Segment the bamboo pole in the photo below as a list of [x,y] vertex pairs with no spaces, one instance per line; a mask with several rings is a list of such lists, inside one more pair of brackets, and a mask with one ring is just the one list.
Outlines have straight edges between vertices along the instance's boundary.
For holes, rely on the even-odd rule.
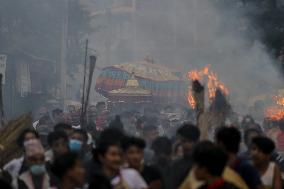
[[83,118],[84,120],[84,108],[85,98],[86,78],[87,63],[88,47],[88,39],[86,39],[85,52],[84,66],[83,81],[83,90],[82,95],[81,110],[81,114],[80,119],[81,127],[84,121]]
[[90,61],[89,72],[89,76],[87,89],[85,103],[84,101],[84,106],[82,118],[81,127],[84,128],[86,127],[86,119],[87,109],[89,101],[90,91],[91,88],[93,75],[96,63],[96,56],[90,56]]

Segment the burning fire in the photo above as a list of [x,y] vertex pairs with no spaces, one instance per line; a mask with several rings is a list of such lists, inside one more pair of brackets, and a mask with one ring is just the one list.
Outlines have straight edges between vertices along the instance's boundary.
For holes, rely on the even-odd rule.
[[196,103],[192,93],[192,89],[190,88],[188,96],[188,102],[191,107],[194,108],[196,107]]
[[274,121],[278,121],[284,118],[284,97],[278,96],[276,96],[272,99],[274,99],[276,105],[273,106],[266,109],[266,117],[270,120]]
[[[225,84],[218,79],[217,74],[210,70],[210,66],[207,66],[200,70],[193,70],[188,73],[188,78],[192,81],[196,80],[201,81],[207,78],[207,84],[209,100],[212,101],[215,97],[215,93],[217,89],[219,89],[224,93],[222,94],[228,95],[229,93],[229,91]],[[193,96],[192,92],[192,88],[190,87],[188,95],[188,99],[189,105],[193,108],[197,107],[196,106],[196,103]]]
[[276,99],[276,103],[281,106],[284,106],[284,97],[278,96],[276,96],[275,99]]

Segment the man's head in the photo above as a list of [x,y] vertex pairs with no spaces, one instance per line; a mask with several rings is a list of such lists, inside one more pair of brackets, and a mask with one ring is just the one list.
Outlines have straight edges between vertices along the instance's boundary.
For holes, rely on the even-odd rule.
[[122,142],[122,148],[124,152],[125,158],[130,167],[137,169],[139,169],[141,165],[143,159],[144,153],[144,149],[146,145],[143,139],[134,137],[126,137]]
[[86,132],[84,130],[80,129],[74,129],[72,133],[70,134],[69,139],[69,148],[71,152],[82,152],[85,148],[87,144],[88,137]]
[[199,140],[200,136],[200,132],[198,128],[195,125],[188,123],[184,124],[177,130],[177,135],[183,148],[184,154],[186,155],[192,152],[194,146]]
[[41,143],[38,139],[33,139],[26,141],[24,145],[25,149],[25,156],[26,162],[28,166],[31,173],[31,174],[36,175],[42,175],[46,172],[45,163],[44,149]]
[[68,182],[70,182],[72,187],[76,188],[80,188],[84,184],[85,178],[85,170],[82,165],[82,163],[78,155],[79,154],[70,153],[68,153],[61,156],[57,157],[52,165],[51,169],[55,176],[57,176],[60,180]]
[[24,143],[30,140],[35,139],[39,139],[39,136],[37,132],[33,129],[25,129],[19,136],[17,140],[17,142],[18,146],[22,148],[24,147]]
[[216,137],[216,141],[218,145],[224,149],[227,153],[236,154],[238,153],[239,149],[240,142],[241,140],[241,136],[240,131],[233,127],[221,127],[217,132]]
[[172,149],[172,142],[166,137],[157,137],[159,138],[155,139],[151,147],[154,152],[155,152],[155,156],[164,157],[169,157],[171,155]]
[[122,141],[125,136],[124,135],[120,130],[111,128],[107,128],[109,129],[106,129],[101,133],[99,138],[97,142],[97,146],[96,151],[97,151],[94,155],[94,159],[98,160],[102,165],[104,167],[109,170],[113,172],[118,172],[123,162],[122,155],[121,145]]
[[54,131],[49,134],[47,139],[49,147],[51,147],[52,150],[55,156],[57,156],[65,154],[68,152],[68,137],[66,133],[62,131]]
[[208,141],[204,141],[198,144],[197,144],[194,150],[193,155],[194,164],[195,168],[194,171],[195,175],[198,180],[207,181],[208,181],[213,178],[217,178],[222,176],[223,171],[226,165],[228,158],[225,152],[220,148],[216,146],[212,143]]
[[64,115],[63,110],[59,109],[56,109],[52,111],[52,115],[55,122],[58,123],[62,123],[66,120],[64,120]]
[[261,135],[261,133],[258,129],[252,128],[248,129],[246,129],[244,135],[244,141],[248,149],[250,148],[252,139],[256,137]]
[[97,149],[98,153],[98,157],[99,161],[105,169],[110,171],[111,172],[118,172],[123,162],[122,153],[122,151],[120,145],[117,141],[112,141],[106,142],[108,141],[104,141],[100,143],[99,142]]
[[54,127],[54,131],[64,131],[69,137],[70,135],[73,131],[72,126],[68,124],[62,123],[58,123],[60,124],[56,124]]
[[271,153],[274,151],[275,147],[274,142],[270,139],[266,137],[260,136],[256,136],[258,137],[253,138],[251,143],[250,154],[253,161],[255,165],[261,165],[261,164],[269,162],[271,157]]
[[145,139],[147,143],[152,144],[153,141],[157,138],[159,134],[157,129],[158,128],[153,125],[145,125],[145,127],[143,129],[143,133],[144,139]]

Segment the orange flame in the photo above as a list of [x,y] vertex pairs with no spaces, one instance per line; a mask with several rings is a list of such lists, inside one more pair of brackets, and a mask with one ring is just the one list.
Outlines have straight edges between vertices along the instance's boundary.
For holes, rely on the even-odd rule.
[[278,96],[276,96],[276,103],[281,106],[284,106],[284,97]]
[[192,89],[189,90],[188,98],[188,102],[191,107],[194,108],[196,107],[196,103],[192,93]]
[[274,121],[278,121],[284,118],[284,97],[278,96],[273,97],[274,100],[276,105],[273,106],[266,109],[266,117],[270,120]]
[[266,112],[266,117],[270,120],[274,121],[278,121],[282,119],[283,117],[284,119],[284,109],[282,109],[275,107],[271,107],[267,109]]
[[[204,77],[207,78],[207,84],[209,100],[212,101],[215,97],[215,93],[217,89],[220,89],[223,93],[223,94],[227,95],[229,94],[229,90],[228,89],[223,82],[219,81],[217,74],[212,71],[210,71],[210,66],[207,66],[205,67],[199,71],[197,70],[193,70],[188,73],[188,77],[191,81],[198,80],[200,81],[204,79]],[[192,88],[190,88],[189,91],[188,95],[188,99],[189,105],[193,108],[195,108],[196,104],[195,100],[192,93]]]

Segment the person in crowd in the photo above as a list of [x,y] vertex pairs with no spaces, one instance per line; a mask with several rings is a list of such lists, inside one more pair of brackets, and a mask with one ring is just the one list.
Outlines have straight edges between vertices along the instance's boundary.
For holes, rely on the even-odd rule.
[[12,186],[6,181],[4,179],[0,178],[0,188],[7,189],[12,189]]
[[65,132],[69,137],[73,131],[72,126],[68,124],[62,123],[58,123],[60,124],[56,124],[54,127],[54,131],[61,131]]
[[152,164],[154,153],[152,149],[151,150],[151,146],[153,142],[158,136],[158,128],[153,125],[148,124],[144,126],[143,131],[143,138],[146,142],[146,147],[144,151],[144,160],[146,164]]
[[64,115],[63,110],[62,110],[58,108],[56,109],[54,109],[51,114],[51,118],[54,124],[63,123],[64,123],[65,119],[64,121]]
[[65,154],[69,151],[68,146],[68,138],[67,134],[63,131],[56,131],[49,133],[47,140],[48,144],[50,148],[45,154],[46,162],[52,163],[54,159],[58,156]]
[[78,153],[82,156],[84,156],[84,151],[85,153],[88,138],[87,134],[84,130],[80,129],[74,129],[72,133],[70,134],[69,139],[69,148],[71,152]]
[[239,146],[240,146],[241,136],[240,131],[233,127],[221,127],[217,132],[215,138],[216,136],[216,143],[225,150],[229,158],[228,161],[228,165],[240,175],[246,183],[249,188],[252,189],[258,188],[257,189],[263,188],[263,186],[259,175],[257,171],[250,163],[250,162],[245,159],[238,156]]
[[110,122],[109,127],[110,128],[115,128],[122,131],[124,130],[123,122],[122,124],[121,119],[119,115],[116,115],[114,120]]
[[137,136],[141,136],[143,132],[144,124],[143,120],[140,118],[139,117],[136,121],[135,128],[136,126],[136,134]]
[[[92,161],[93,157],[93,155],[94,145],[95,147],[94,142],[92,135],[88,132],[87,131],[87,136],[88,138],[86,144],[86,146],[84,150],[85,155],[84,156],[85,161],[91,161]],[[85,163],[87,162],[83,162]]]
[[59,188],[62,189],[74,189],[78,188],[83,187],[83,186],[85,182],[85,170],[82,165],[81,159],[77,153],[70,153],[72,152],[61,155],[55,158],[55,160],[52,165],[51,169],[54,175],[58,177],[60,180]]
[[282,188],[281,175],[280,171],[278,167],[275,163],[270,160],[271,159],[271,155],[275,148],[274,142],[270,139],[266,137],[260,136],[258,136],[253,138],[251,143],[250,154],[253,161],[253,163],[257,170],[261,178],[263,185],[267,188],[280,189]]
[[192,153],[194,146],[198,143],[200,136],[200,132],[198,128],[194,125],[189,123],[187,123],[183,125],[177,130],[177,137],[181,144],[183,149],[183,153],[184,153],[182,158],[178,160],[173,163],[172,169],[175,170],[172,174],[171,178],[172,180],[172,184],[171,188],[178,188],[182,183],[184,179],[185,179],[192,167]]
[[[26,164],[26,160],[24,155],[19,158],[12,160],[5,165],[4,164],[3,170],[8,172],[14,180],[15,177],[16,179],[17,177],[17,176],[27,170],[28,168]],[[19,136],[17,139],[17,143],[19,147],[23,150],[23,154],[25,149],[24,146],[24,145],[27,141],[35,139],[39,139],[39,135],[38,134],[34,129],[25,129]]]
[[175,160],[180,159],[183,155],[183,149],[181,143],[176,143],[173,150],[173,154],[172,159]]
[[197,145],[194,150],[193,154],[194,168],[195,166],[194,173],[194,174],[197,180],[203,181],[205,183],[200,187],[198,188],[202,189],[238,189],[236,186],[224,180],[222,176],[224,169],[225,169],[228,158],[226,153],[220,148],[212,144],[213,145],[208,145],[207,141],[197,144]]
[[284,154],[284,118],[280,120],[278,124],[279,124],[280,131],[278,135],[276,137],[276,144],[277,150],[280,154]]
[[[96,186],[104,188],[108,188],[108,186],[110,185],[109,179],[105,178],[105,177],[101,170],[101,164],[98,156],[98,152],[97,145],[100,143],[104,143],[99,141],[115,141],[118,143],[125,137],[124,133],[122,131],[112,128],[106,128],[98,137],[96,143],[96,148],[94,148],[92,153],[93,157],[90,161],[86,162],[85,166],[86,168],[87,176],[87,180],[93,184],[93,185],[96,184]],[[108,184],[104,181],[108,181],[109,183],[109,185]]]
[[122,149],[123,149],[127,167],[132,168],[138,171],[147,183],[149,187],[149,189],[158,189],[162,188],[162,178],[160,172],[156,168],[152,166],[146,165],[143,162],[144,149],[146,145],[143,139],[134,137],[125,137],[122,143]]
[[98,133],[96,129],[96,125],[95,121],[96,117],[96,107],[93,105],[91,105],[91,107],[90,105],[88,109],[87,120],[88,118],[86,130],[91,134],[94,139],[97,137]]
[[13,185],[15,189],[35,189],[50,188],[50,178],[46,170],[45,162],[44,149],[41,143],[38,139],[32,139],[24,143],[25,152],[25,156],[26,164],[28,169],[22,173],[13,181]]
[[155,165],[155,167],[157,167],[162,176],[163,184],[163,188],[167,189],[169,188],[170,189],[171,183],[171,174],[170,174],[172,170],[171,168],[172,164],[171,154],[172,150],[172,144],[171,140],[166,137],[157,137],[153,142],[151,147],[154,152],[153,165]]
[[69,140],[67,135],[64,131],[60,130],[59,131],[55,131],[50,133],[48,136],[47,141],[50,148],[45,154],[45,158],[47,169],[48,172],[50,177],[51,183],[52,184],[56,186],[60,185],[59,184],[59,181],[57,177],[52,173],[51,169],[51,165],[55,159],[59,156],[66,154],[69,152],[68,143]]
[[[241,157],[245,158],[249,160],[251,160],[250,151],[249,152],[251,145],[252,139],[263,134],[260,130],[252,128],[245,130],[244,135],[244,141],[247,148],[247,149],[248,150],[241,154]],[[277,150],[274,150],[271,155],[271,160],[275,162],[279,167],[282,173],[283,171],[284,173],[284,159],[281,154],[279,154]]]
[[102,132],[98,142],[97,147],[94,154],[94,159],[99,163],[100,171],[97,171],[92,180],[93,183],[98,183],[103,184],[100,182],[102,177],[109,181],[113,188],[134,189],[145,189],[149,187],[144,180],[140,175],[135,169],[127,168],[122,168],[123,162],[122,151],[121,146],[121,142],[123,135],[120,130],[114,129],[107,129]]
[[47,142],[46,144],[48,134],[53,131],[53,124],[52,120],[49,115],[45,115],[45,116],[39,119],[39,122],[35,129],[39,135],[40,137],[40,141],[41,139],[42,143],[44,146],[45,147],[47,146]]
[[[244,189],[249,189],[245,182],[238,173],[237,173],[229,167],[226,165],[222,174],[222,178],[227,182],[231,183],[237,187],[237,188]],[[197,168],[196,166],[193,166],[187,177],[183,182],[179,188],[180,189],[188,189],[186,188],[195,189],[200,188],[203,184],[204,186],[204,181],[200,180],[196,177],[195,172]],[[208,141],[202,141],[202,148],[200,149],[210,149],[215,146],[212,142]],[[197,149],[198,149],[198,147],[194,148]],[[225,162],[226,164],[228,163],[226,162]]]

